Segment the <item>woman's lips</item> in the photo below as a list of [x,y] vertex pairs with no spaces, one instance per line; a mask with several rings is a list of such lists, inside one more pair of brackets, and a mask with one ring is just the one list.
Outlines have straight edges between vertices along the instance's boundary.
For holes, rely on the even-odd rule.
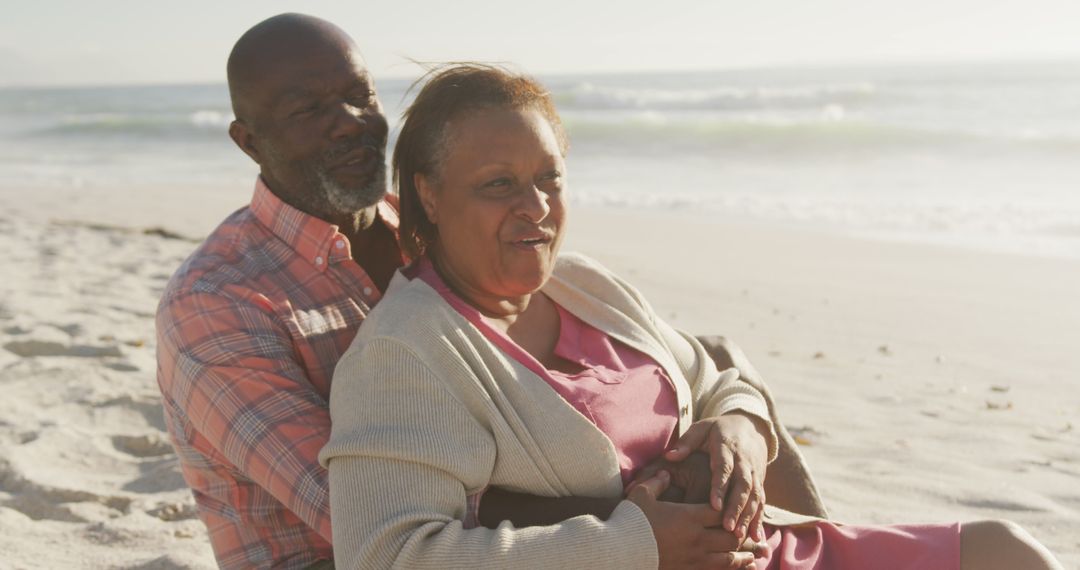
[[537,234],[523,237],[512,241],[511,244],[517,248],[527,250],[536,250],[546,246],[553,241],[553,236],[545,234]]

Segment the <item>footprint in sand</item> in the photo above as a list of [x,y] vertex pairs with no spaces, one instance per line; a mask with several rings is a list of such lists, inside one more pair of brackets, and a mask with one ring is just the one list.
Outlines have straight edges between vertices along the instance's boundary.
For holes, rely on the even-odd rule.
[[198,518],[198,513],[197,508],[193,501],[188,501],[184,502],[175,502],[161,503],[156,507],[147,511],[147,513],[161,520],[169,522],[174,521],[195,519]]
[[114,357],[124,356],[118,346],[99,346],[79,344],[66,345],[55,341],[29,339],[11,341],[3,345],[5,349],[21,357],[54,357],[61,356],[95,358]]
[[92,514],[88,516],[82,514],[88,510],[108,510],[125,514],[131,507],[131,498],[116,496],[108,496],[81,490],[67,489],[40,484],[26,477],[15,469],[6,461],[0,459],[0,489],[6,497],[0,500],[0,507],[14,510],[33,520],[52,520],[64,522],[87,522],[96,517]]
[[205,563],[202,559],[196,559],[194,556],[182,553],[170,553],[150,560],[145,562],[127,566],[119,567],[123,570],[188,570],[192,568],[204,567]]
[[982,509],[989,509],[1001,511],[1022,512],[1040,512],[1045,510],[1038,506],[1022,504],[1017,502],[999,499],[978,498],[976,499],[961,499],[956,502],[962,505]]
[[127,482],[120,488],[126,492],[144,494],[154,494],[164,492],[183,490],[187,488],[187,484],[183,477],[177,458],[173,456],[162,456],[161,458],[152,460],[144,460],[138,467],[140,473],[138,477]]
[[166,437],[158,433],[150,433],[139,435],[116,435],[112,437],[113,446],[118,450],[139,458],[156,457],[173,454],[173,447]]
[[[101,410],[114,409],[121,414],[139,417],[149,426],[156,428],[158,432],[165,433],[167,429],[164,418],[164,412],[158,398],[136,398],[128,394],[124,394],[107,400],[92,403],[93,407]],[[129,421],[139,421],[133,418]]]
[[65,333],[71,337],[76,337],[85,333],[85,329],[82,324],[76,323],[60,324],[50,323],[49,325]]
[[165,433],[157,430],[137,435],[115,435],[111,437],[112,446],[117,450],[129,456],[138,463],[138,476],[128,481],[121,487],[123,491],[139,493],[157,493],[184,489],[186,485],[172,446]]
[[110,369],[121,372],[135,372],[141,370],[138,366],[125,362],[108,362],[103,365]]

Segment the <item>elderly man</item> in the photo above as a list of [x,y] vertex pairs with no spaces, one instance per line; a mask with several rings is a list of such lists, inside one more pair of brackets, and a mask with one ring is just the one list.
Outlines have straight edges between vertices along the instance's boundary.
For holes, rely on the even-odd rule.
[[[396,200],[386,193],[385,160],[388,127],[371,78],[351,38],[330,23],[308,16],[286,13],[259,23],[238,40],[228,60],[229,87],[236,119],[228,130],[233,141],[261,168],[250,205],[229,216],[181,266],[168,285],[157,313],[159,380],[169,430],[220,565],[227,568],[272,567],[297,568],[332,559],[327,473],[316,460],[331,431],[327,403],[334,366],[403,260],[397,241]],[[810,515],[825,513],[798,456],[786,438],[776,467],[782,477],[794,477],[796,484],[769,490],[771,500]],[[531,507],[572,516],[590,507],[494,491],[481,508],[492,513],[527,513]],[[745,376],[755,374],[736,349],[716,338],[711,345],[722,368],[736,364]]]

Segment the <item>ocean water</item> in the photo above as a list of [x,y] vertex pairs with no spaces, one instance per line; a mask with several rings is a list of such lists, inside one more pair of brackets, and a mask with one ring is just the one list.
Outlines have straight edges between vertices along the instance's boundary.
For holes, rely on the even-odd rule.
[[[616,208],[659,209],[693,215],[810,228],[895,240],[930,242],[1029,254],[1080,258],[1080,62],[1037,62],[1018,64],[883,66],[541,77],[554,96],[571,137],[569,175],[572,202]],[[62,89],[0,90],[0,185],[45,192],[60,187],[152,187],[166,176],[174,184],[214,187],[249,186],[256,169],[232,144],[225,131],[232,116],[224,84]],[[393,130],[408,99],[409,80],[390,79],[377,84]]]

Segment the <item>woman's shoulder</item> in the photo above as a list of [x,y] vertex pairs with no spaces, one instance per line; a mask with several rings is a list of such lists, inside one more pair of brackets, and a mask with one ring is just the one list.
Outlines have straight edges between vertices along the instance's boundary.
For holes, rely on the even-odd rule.
[[355,350],[360,345],[376,338],[399,339],[420,339],[439,330],[453,319],[453,310],[436,291],[420,279],[408,279],[399,272],[393,278],[384,295],[377,305],[367,315],[361,325],[351,350]]
[[551,280],[545,291],[556,295],[565,301],[600,302],[611,306],[623,312],[636,312],[649,309],[638,291],[617,275],[599,262],[583,254],[575,252],[560,253],[556,262]]
[[554,270],[555,274],[570,272],[582,272],[602,274],[611,274],[611,272],[596,260],[580,252],[568,251],[570,252],[560,252],[556,260]]
[[603,291],[621,287],[621,280],[610,270],[594,259],[578,252],[566,252],[559,254],[553,269],[552,277],[556,281],[585,290]]

